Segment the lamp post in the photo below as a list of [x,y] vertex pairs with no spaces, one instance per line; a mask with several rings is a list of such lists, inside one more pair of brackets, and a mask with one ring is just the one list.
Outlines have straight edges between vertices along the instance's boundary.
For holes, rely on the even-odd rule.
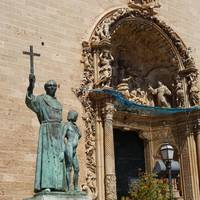
[[174,153],[174,149],[170,144],[166,143],[162,145],[160,150],[162,158],[165,163],[168,173],[168,180],[169,188],[170,196],[170,200],[174,199],[173,198],[173,193],[172,189],[173,191],[172,184],[172,178],[171,167],[171,163],[173,159]]

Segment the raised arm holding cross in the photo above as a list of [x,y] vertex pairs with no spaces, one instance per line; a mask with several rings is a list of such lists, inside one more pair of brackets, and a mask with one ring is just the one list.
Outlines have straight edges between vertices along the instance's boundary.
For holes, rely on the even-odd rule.
[[30,57],[30,68],[29,81],[29,85],[27,89],[28,93],[28,96],[30,96],[33,92],[34,87],[35,83],[34,67],[34,56],[40,56],[40,54],[36,53],[33,52],[33,47],[31,44],[30,48],[30,52],[23,51],[23,54],[31,56]]

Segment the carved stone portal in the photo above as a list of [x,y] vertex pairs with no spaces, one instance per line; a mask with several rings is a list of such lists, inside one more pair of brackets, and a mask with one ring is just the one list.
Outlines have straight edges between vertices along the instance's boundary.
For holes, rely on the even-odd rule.
[[[94,200],[98,194],[96,183],[96,164],[95,147],[96,143],[95,128],[95,116],[97,115],[94,110],[96,102],[96,97],[90,98],[89,94],[91,89],[98,89],[111,88],[119,91],[129,100],[144,105],[166,107],[185,107],[199,105],[200,101],[199,96],[199,89],[197,84],[198,76],[198,71],[195,66],[194,60],[191,56],[191,49],[186,47],[178,35],[164,22],[159,20],[155,15],[155,6],[149,6],[157,2],[153,0],[149,1],[136,0],[129,3],[130,8],[122,8],[114,10],[104,17],[97,25],[93,32],[89,42],[83,42],[82,62],[84,67],[83,79],[80,88],[74,91],[81,101],[85,110],[86,140],[87,170],[86,183],[83,187],[90,191]],[[110,175],[114,177],[114,173],[107,173],[105,176],[106,183],[111,181],[114,185],[115,178],[111,178]],[[106,195],[106,199],[109,199],[109,195],[114,192],[106,186],[105,191]],[[106,130],[106,126],[104,126],[103,133],[105,134]],[[135,4],[141,5],[138,8]],[[111,188],[115,188],[113,184]],[[113,193],[112,198],[115,198]]]

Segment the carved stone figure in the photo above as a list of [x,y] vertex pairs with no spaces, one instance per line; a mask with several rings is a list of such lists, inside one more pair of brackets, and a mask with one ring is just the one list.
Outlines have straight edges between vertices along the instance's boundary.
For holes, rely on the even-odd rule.
[[129,100],[139,104],[148,105],[148,101],[147,99],[146,92],[141,90],[141,88],[137,88],[139,89],[133,90],[130,92],[130,96]]
[[105,38],[110,39],[110,34],[109,30],[110,28],[110,24],[111,22],[109,18],[105,19],[103,22],[102,31],[104,35]]
[[147,89],[147,93],[148,105],[154,107],[155,106],[154,97],[153,93],[155,92],[152,91],[152,87],[149,85]]
[[184,105],[184,93],[183,86],[181,82],[177,82],[175,89],[175,94],[176,106],[179,107],[183,107]]
[[183,61],[186,66],[187,64],[188,69],[190,67],[191,68],[195,67],[195,65],[194,58],[191,56],[192,50],[190,47],[186,49],[185,52],[185,57]]
[[198,87],[198,73],[199,72],[196,71],[192,72],[186,76],[187,81],[188,85],[189,97],[190,104],[191,106],[195,106],[200,105],[200,91]]
[[82,44],[83,49],[82,54],[81,64],[82,62],[84,66],[84,73],[82,83],[83,88],[86,84],[88,89],[92,89],[92,84],[94,79],[93,75],[94,71],[93,62],[93,58],[91,52],[91,48],[89,46],[88,42],[85,42],[85,40]]
[[62,107],[59,101],[56,99],[55,95],[57,88],[57,83],[53,80],[46,82],[44,86],[46,93],[38,96],[33,95],[33,91],[35,83],[35,77],[32,73],[29,76],[29,86],[27,90],[26,100],[26,104],[32,111],[36,113],[40,124],[39,138],[37,154],[36,170],[35,179],[35,193],[43,190],[50,192],[51,190],[58,191],[64,191],[64,179],[65,175],[64,162],[64,143],[62,135],[62,128],[61,124],[62,116]]
[[73,181],[74,187],[74,191],[78,191],[78,183],[79,169],[79,165],[77,156],[76,151],[78,144],[80,137],[81,139],[81,134],[79,129],[75,123],[77,119],[78,115],[79,114],[75,111],[70,111],[68,112],[68,116],[67,118],[68,122],[64,124],[63,132],[64,136],[66,139],[67,140],[65,146],[65,155],[66,173],[66,190],[68,191],[70,190],[70,186],[71,180],[70,175],[71,167],[73,167],[74,171]]
[[83,48],[82,55],[81,63],[83,63],[85,68],[85,69],[90,70],[92,70],[89,68],[91,68],[93,63],[93,59],[90,52],[91,51],[89,46],[88,42],[83,42],[82,45]]
[[132,80],[132,77],[130,77],[122,79],[122,83],[118,84],[117,86],[117,90],[123,94],[125,98],[129,99],[130,98],[129,87],[128,83],[131,78]]
[[99,63],[100,68],[99,71],[99,80],[97,84],[98,86],[105,87],[110,87],[112,73],[112,69],[111,62],[114,60],[109,50],[105,50],[105,48],[100,55],[99,58],[100,62]]
[[158,106],[163,107],[169,107],[167,108],[171,107],[169,102],[167,100],[165,96],[166,95],[171,95],[171,91],[169,90],[167,86],[165,86],[162,82],[158,81],[158,88],[154,89],[150,86],[149,87],[149,91],[151,91],[153,95],[156,95],[157,99]]
[[196,106],[200,105],[200,96],[199,91],[200,93],[198,86],[197,87],[197,82],[195,81],[193,82],[192,83],[189,88],[189,97],[191,106]]

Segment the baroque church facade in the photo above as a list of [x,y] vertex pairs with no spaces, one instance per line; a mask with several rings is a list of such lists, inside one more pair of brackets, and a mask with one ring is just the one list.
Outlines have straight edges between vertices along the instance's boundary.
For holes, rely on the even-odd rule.
[[180,162],[180,173],[178,177],[173,179],[173,190],[177,199],[192,200],[200,200],[200,123],[199,116],[200,96],[199,91],[200,37],[198,33],[200,25],[198,21],[200,5],[198,1],[191,2],[185,1],[146,0],[90,1],[66,1],[55,2],[51,0],[43,1],[24,0],[20,2],[6,1],[1,0],[2,17],[1,40],[1,78],[2,86],[1,109],[1,146],[0,150],[1,160],[0,172],[1,176],[0,187],[0,199],[10,200],[21,199],[32,196],[33,192],[34,175],[39,125],[36,118],[26,108],[24,104],[29,68],[29,60],[21,53],[31,45],[42,55],[35,60],[36,88],[34,92],[38,94],[43,93],[43,84],[49,79],[55,79],[59,84],[57,98],[62,102],[64,111],[63,120],[66,121],[66,113],[71,109],[76,110],[79,114],[78,124],[83,135],[78,148],[78,155],[80,162],[80,188],[88,193],[92,200],[109,200],[122,199],[128,196],[128,186],[131,180],[137,180],[140,172],[151,173],[157,160],[161,159],[160,150],[162,143],[170,143],[175,149],[174,160]]

